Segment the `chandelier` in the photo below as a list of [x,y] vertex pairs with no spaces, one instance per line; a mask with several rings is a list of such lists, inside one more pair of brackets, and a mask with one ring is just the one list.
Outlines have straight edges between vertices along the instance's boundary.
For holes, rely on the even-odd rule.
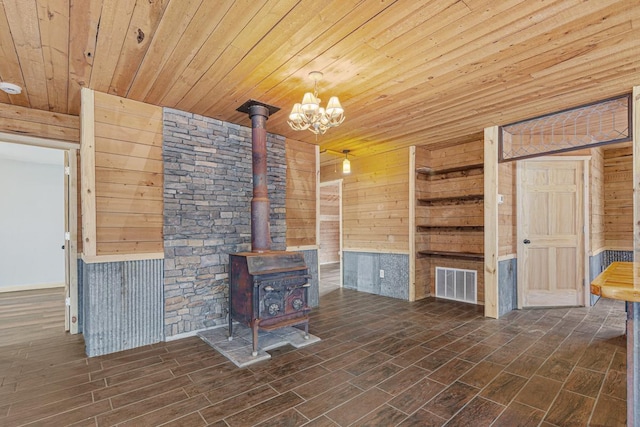
[[302,102],[294,105],[289,116],[288,123],[293,130],[308,130],[316,135],[323,134],[330,128],[339,126],[345,120],[344,111],[337,96],[330,97],[326,109],[319,106],[321,101],[318,97],[317,83],[323,76],[322,72],[314,71],[309,73],[309,77],[314,80],[314,93],[308,92],[304,94]]

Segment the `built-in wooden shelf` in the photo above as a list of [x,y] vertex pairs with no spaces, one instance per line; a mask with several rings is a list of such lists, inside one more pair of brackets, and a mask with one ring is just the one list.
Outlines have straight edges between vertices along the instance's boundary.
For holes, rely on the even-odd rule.
[[[446,246],[439,242],[437,246],[455,250],[444,251],[427,249],[430,245],[430,241],[421,242],[422,248],[418,249],[417,256],[423,258],[441,258],[471,261],[483,261],[485,256],[481,253],[465,252],[464,238],[473,239],[473,246],[468,246],[467,249],[481,250],[477,243],[480,233],[484,233],[484,227],[480,225],[464,225],[468,221],[473,224],[483,223],[477,218],[451,218],[442,220],[447,218],[434,217],[433,222],[439,222],[452,225],[439,225],[429,224],[430,220],[426,217],[421,220],[425,222],[416,226],[416,233],[424,233],[427,241],[429,236],[456,236],[455,243],[450,246]],[[440,196],[445,193],[446,197],[429,197],[429,191],[422,192],[415,205],[427,210],[422,212],[430,215],[451,215],[457,209],[473,209],[473,215],[482,217],[481,204],[484,199],[481,186],[468,187],[472,194],[461,194],[461,189],[453,192],[439,192]],[[416,168],[417,179],[438,183],[451,180],[481,177],[484,170],[484,165],[480,163],[438,169],[437,168],[425,167]],[[465,236],[462,240],[457,236]],[[454,249],[463,249],[458,252]],[[447,194],[459,194],[455,196]]]
[[473,164],[467,165],[443,169],[436,169],[428,167],[421,167],[416,169],[417,173],[425,175],[439,175],[457,172],[462,172],[477,169],[483,169],[484,165],[482,164]]
[[438,204],[454,204],[458,202],[464,203],[478,201],[483,201],[484,197],[483,194],[470,194],[472,195],[456,196],[445,197],[425,198],[419,198],[418,201],[421,205],[426,205],[426,206]]
[[484,260],[484,255],[479,253],[459,252],[433,251],[429,250],[422,250],[417,252],[419,255],[425,257],[435,257],[455,259],[473,260],[480,261]]
[[475,231],[480,232],[484,231],[484,226],[445,226],[423,225],[417,225],[417,231],[419,232],[438,231],[447,233],[460,232],[471,232]]

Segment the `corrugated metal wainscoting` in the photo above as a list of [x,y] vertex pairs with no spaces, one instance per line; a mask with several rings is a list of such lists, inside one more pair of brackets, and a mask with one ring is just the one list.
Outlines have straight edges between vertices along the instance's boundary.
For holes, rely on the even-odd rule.
[[318,250],[314,249],[315,250],[306,250],[298,251],[303,253],[306,265],[311,276],[309,282],[311,285],[308,292],[309,298],[308,304],[312,307],[319,307],[319,288],[318,265]]
[[405,300],[409,300],[409,254],[376,253],[348,251],[343,251],[343,287],[379,295],[392,297]]
[[84,319],[83,331],[87,356],[96,356],[124,350],[158,342],[163,340],[163,315],[164,311],[163,284],[163,259],[147,260],[103,263],[83,263],[82,276]]

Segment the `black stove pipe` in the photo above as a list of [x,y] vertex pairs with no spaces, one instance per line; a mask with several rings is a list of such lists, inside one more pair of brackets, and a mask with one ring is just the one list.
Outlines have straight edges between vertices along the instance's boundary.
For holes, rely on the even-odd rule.
[[271,242],[269,221],[270,217],[270,204],[268,196],[267,175],[267,153],[266,142],[267,138],[266,123],[269,116],[280,109],[254,100],[249,100],[236,111],[248,113],[251,120],[252,130],[252,162],[253,184],[253,194],[251,202],[251,251],[260,253],[271,250]]

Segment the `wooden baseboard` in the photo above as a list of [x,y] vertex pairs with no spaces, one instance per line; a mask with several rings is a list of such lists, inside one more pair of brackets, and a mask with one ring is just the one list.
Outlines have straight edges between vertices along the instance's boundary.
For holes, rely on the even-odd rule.
[[0,293],[8,292],[12,292],[33,290],[55,288],[61,288],[65,287],[65,283],[61,282],[56,282],[52,283],[45,283],[25,285],[3,286],[0,287]]
[[316,245],[307,245],[305,246],[293,246],[289,247],[289,245],[286,249],[286,251],[300,251],[313,250],[317,250],[320,248]]
[[83,254],[80,257],[86,264],[97,263],[120,262],[131,261],[164,259],[164,251],[159,253],[149,253],[127,254],[122,254],[100,255],[91,256]]

